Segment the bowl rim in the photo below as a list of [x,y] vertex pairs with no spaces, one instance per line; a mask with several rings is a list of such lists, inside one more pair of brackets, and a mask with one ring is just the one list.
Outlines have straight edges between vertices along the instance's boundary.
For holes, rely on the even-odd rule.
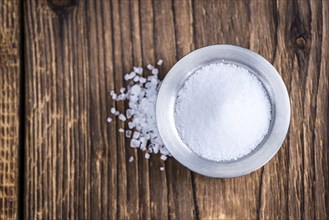
[[[173,157],[182,164],[194,172],[210,177],[225,178],[237,177],[248,174],[258,169],[271,160],[281,147],[289,128],[290,118],[290,107],[289,96],[285,85],[280,75],[274,67],[264,58],[260,55],[248,49],[237,46],[224,44],[203,47],[193,51],[183,57],[173,66],[165,77],[160,87],[156,104],[156,116],[159,133],[165,145]],[[203,66],[218,62],[232,63],[246,68],[258,77],[269,93],[273,113],[271,130],[265,140],[251,153],[246,156],[234,161],[214,161],[201,157],[192,151],[183,143],[178,134],[174,119],[174,111],[177,94],[187,78],[197,70]]]

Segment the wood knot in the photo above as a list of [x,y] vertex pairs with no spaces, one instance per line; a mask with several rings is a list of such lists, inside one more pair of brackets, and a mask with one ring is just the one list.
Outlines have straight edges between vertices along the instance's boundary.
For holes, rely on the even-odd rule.
[[51,9],[59,16],[67,14],[70,11],[75,7],[78,5],[79,0],[48,0],[48,4]]
[[305,49],[307,46],[307,40],[303,37],[297,37],[295,40],[295,44],[297,47],[297,48],[301,49]]

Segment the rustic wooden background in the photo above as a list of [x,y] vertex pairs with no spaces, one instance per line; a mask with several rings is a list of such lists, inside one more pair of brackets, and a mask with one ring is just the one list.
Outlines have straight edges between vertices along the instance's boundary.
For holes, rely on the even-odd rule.
[[[0,0],[0,219],[112,219],[322,219],[329,219],[329,87],[329,1],[325,0],[203,0],[123,0],[119,1],[101,0]],[[144,65],[155,62],[159,57],[166,61],[160,75],[163,76],[178,59],[193,50],[207,45],[224,43],[239,45],[258,52],[273,64],[281,74],[290,94],[292,114],[290,130],[281,150],[267,165],[249,175],[233,179],[212,179],[191,172],[171,158],[165,162],[166,172],[160,172],[159,168],[164,163],[157,157],[145,160],[143,153],[130,149],[123,135],[116,130],[124,124],[117,120],[110,124],[106,123],[110,107],[114,105],[122,111],[125,105],[114,103],[110,98],[108,91],[122,87],[124,73],[129,71],[133,65]],[[132,164],[127,161],[132,154],[136,159]]]

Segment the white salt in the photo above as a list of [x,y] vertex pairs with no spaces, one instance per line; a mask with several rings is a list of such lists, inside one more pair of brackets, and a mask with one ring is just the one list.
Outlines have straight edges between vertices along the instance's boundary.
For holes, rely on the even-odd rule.
[[128,127],[131,129],[135,128],[134,127],[134,123],[132,122],[128,122]]
[[133,148],[138,148],[140,145],[140,141],[135,139],[131,139],[130,146]]
[[132,156],[130,156],[129,161],[130,163],[134,161],[134,157]]
[[119,116],[119,120],[124,121],[126,121],[126,119],[125,115],[121,114]]
[[271,106],[266,92],[263,86],[256,76],[244,68],[231,64],[218,63],[205,66],[194,73],[187,79],[179,93],[176,101],[175,110],[175,122],[179,135],[184,143],[193,151],[197,154],[205,158],[216,161],[224,161],[235,160],[248,154],[259,145],[266,135],[270,126],[271,114]]
[[155,69],[152,69],[152,74],[158,74],[158,72],[159,72],[157,68],[153,68]]
[[135,72],[131,72],[131,73],[125,75],[124,78],[125,80],[129,80],[134,78],[136,75],[136,73]]
[[111,113],[114,114],[116,113],[116,111],[115,107],[112,107],[111,109]]
[[160,159],[164,161],[167,159],[167,156],[163,155],[161,155]]
[[160,170],[163,171],[165,170],[165,167],[160,167]]
[[108,124],[109,123],[113,122],[112,121],[112,120],[109,116],[107,119]]
[[139,82],[143,84],[144,83],[146,82],[146,78],[142,77],[139,77]]
[[132,134],[132,131],[130,130],[126,130],[125,135],[127,138],[131,138]]
[[[156,122],[155,109],[158,91],[161,83],[158,77],[159,69],[155,68],[152,64],[147,65],[148,73],[145,73],[142,67],[134,67],[132,72],[125,74],[124,78],[127,82],[128,86],[120,89],[120,95],[115,94],[113,90],[110,94],[115,101],[123,100],[127,100],[128,104],[128,108],[126,109],[125,114],[121,114],[114,108],[111,109],[111,113],[117,115],[121,121],[128,121],[128,126],[129,130],[124,131],[127,138],[131,138],[130,145],[133,148],[137,148],[143,151],[146,151],[145,158],[149,158],[151,153],[164,155],[163,160],[169,156],[170,156],[169,152],[164,145],[161,139],[158,131]],[[157,63],[158,67],[162,65],[163,61],[159,60]],[[145,74],[145,76],[141,75]]]
[[121,89],[120,87],[120,93],[124,93],[126,89],[127,88],[122,87]]
[[119,128],[118,130],[120,133],[124,133],[124,129],[123,128]]
[[157,63],[158,66],[161,66],[163,64],[163,60],[161,59],[159,59]]
[[140,133],[138,131],[134,131],[133,136],[134,139],[138,139],[140,137]]
[[147,139],[145,137],[141,137],[140,140],[141,142],[140,149],[144,151],[145,150],[146,150],[147,143]]

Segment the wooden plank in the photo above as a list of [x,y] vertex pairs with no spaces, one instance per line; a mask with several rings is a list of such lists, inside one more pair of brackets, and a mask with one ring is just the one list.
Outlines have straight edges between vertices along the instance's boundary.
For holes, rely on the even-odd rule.
[[16,0],[1,0],[0,3],[0,219],[17,219],[20,215],[21,204],[20,199],[21,190],[20,185],[20,176],[21,174],[20,169],[21,165],[20,160],[21,149],[20,134],[20,110],[21,106],[20,102],[21,88],[21,52],[20,48],[21,30],[20,1]]
[[44,218],[55,219],[95,219],[116,217],[118,177],[117,162],[117,138],[115,126],[109,126],[104,122],[109,114],[109,105],[113,104],[108,95],[109,91],[114,88],[112,37],[112,21],[111,6],[109,1],[33,1],[25,2],[24,9],[24,15],[26,42],[27,100],[27,115],[25,181],[25,218],[30,219]]

